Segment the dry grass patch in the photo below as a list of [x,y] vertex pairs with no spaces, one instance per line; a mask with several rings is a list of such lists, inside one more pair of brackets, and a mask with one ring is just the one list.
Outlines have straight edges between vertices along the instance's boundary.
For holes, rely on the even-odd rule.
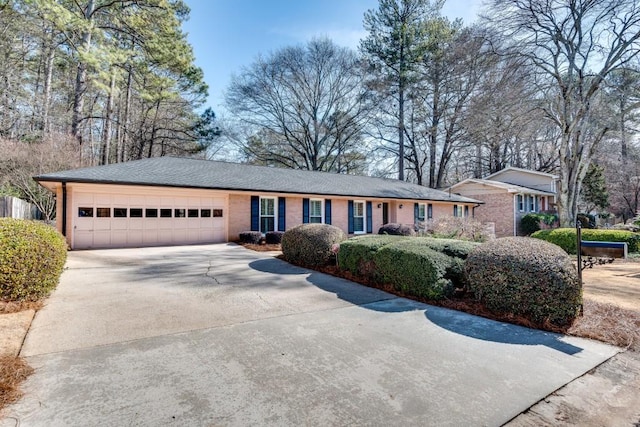
[[584,298],[584,314],[576,320],[567,333],[571,335],[602,341],[617,346],[628,348],[634,351],[640,351],[640,311],[630,310],[611,304],[598,302],[591,299]]
[[20,385],[27,377],[33,373],[33,368],[28,365],[22,358],[10,356],[0,356],[0,411],[8,405],[17,401],[22,395]]
[[43,307],[43,300],[33,301],[8,301],[0,300],[0,314],[8,314],[20,312],[26,310],[32,309],[36,311]]

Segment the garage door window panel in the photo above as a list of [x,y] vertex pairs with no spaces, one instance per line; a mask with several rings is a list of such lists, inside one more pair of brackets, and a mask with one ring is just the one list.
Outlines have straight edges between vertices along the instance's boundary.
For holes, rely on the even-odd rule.
[[96,209],[96,216],[100,218],[107,218],[111,217],[111,208],[101,207],[100,207]]
[[185,209],[175,209],[174,212],[174,217],[177,218],[185,218],[186,216],[186,214]]
[[81,217],[93,217],[94,215],[94,209],[91,207],[79,207],[78,210],[78,216]]
[[131,208],[130,211],[130,217],[133,218],[142,218],[143,216],[143,209],[141,208]]
[[127,216],[127,208],[114,208],[113,214],[114,216],[114,218],[126,218]]
[[211,209],[201,209],[200,212],[200,217],[203,218],[210,218],[211,216]]
[[221,209],[214,209],[213,212],[213,217],[219,218],[223,217],[223,210]]
[[158,216],[158,209],[151,208],[147,208],[145,211],[145,217],[148,218],[157,218]]
[[172,209],[161,209],[160,212],[160,217],[163,218],[172,218]]

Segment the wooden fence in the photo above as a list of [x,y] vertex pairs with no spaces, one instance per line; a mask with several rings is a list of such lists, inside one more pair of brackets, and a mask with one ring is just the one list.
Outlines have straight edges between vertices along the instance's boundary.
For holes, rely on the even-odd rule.
[[35,206],[21,199],[10,196],[0,196],[0,217],[6,217],[22,219],[42,219],[42,214]]

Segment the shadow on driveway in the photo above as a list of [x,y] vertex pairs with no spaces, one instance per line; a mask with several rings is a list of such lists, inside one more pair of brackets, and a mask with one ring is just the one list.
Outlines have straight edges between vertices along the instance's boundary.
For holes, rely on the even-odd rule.
[[[449,309],[428,305],[413,301],[409,302],[403,299],[374,288],[365,287],[361,285],[355,286],[347,280],[296,266],[275,258],[255,260],[249,264],[249,268],[270,274],[299,275],[308,274],[307,281],[322,290],[333,293],[339,298],[343,300],[370,310],[391,313],[419,310],[423,310],[426,319],[441,328],[458,334],[481,340],[507,344],[524,345],[542,345],[569,355],[577,354],[584,349],[562,341],[561,335],[488,319]],[[380,299],[373,303],[362,304],[362,290],[376,291],[380,293]]]

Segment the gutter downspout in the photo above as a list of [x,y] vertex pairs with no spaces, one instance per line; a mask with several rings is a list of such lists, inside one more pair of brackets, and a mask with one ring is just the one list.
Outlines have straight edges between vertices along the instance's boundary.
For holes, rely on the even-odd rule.
[[62,183],[62,234],[65,238],[67,235],[67,192],[66,183],[64,180]]
[[517,201],[518,195],[516,192],[513,197],[513,202],[514,200],[513,207],[514,205],[513,212],[513,235],[517,237],[517,213],[518,205]]

